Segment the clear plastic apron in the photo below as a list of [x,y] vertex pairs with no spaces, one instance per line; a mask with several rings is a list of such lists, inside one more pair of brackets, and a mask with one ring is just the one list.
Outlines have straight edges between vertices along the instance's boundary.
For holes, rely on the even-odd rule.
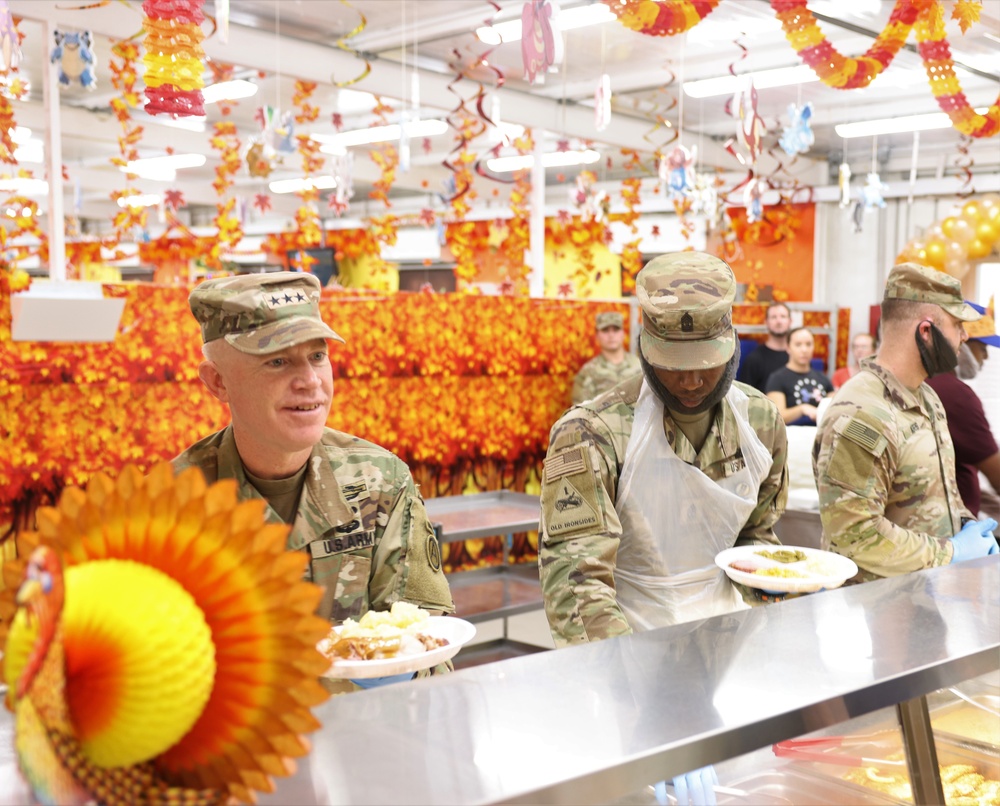
[[743,468],[716,482],[677,457],[668,442],[663,429],[664,406],[644,380],[635,410],[635,418],[620,477],[616,507],[625,537],[620,542],[614,574],[618,603],[633,630],[642,631],[744,609],[748,606],[713,560],[718,552],[733,546],[750,513],[756,508],[760,484],[769,472],[773,458],[748,422],[748,397],[733,386],[723,400],[735,414],[744,462]]

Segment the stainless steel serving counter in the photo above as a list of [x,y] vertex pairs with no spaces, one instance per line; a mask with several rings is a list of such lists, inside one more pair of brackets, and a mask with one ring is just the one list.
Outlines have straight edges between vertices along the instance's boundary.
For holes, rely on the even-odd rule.
[[926,694],[1000,668],[1000,555],[887,580],[820,593],[703,621],[463,670],[451,675],[337,697],[316,710],[325,727],[314,736],[314,750],[295,776],[262,804],[474,804],[500,802],[606,803],[650,783]]
[[[918,701],[923,695],[1000,668],[1000,555],[896,578],[815,594],[707,620],[462,670],[453,674],[336,697],[315,710],[324,727],[312,736],[314,750],[263,804],[475,804],[506,802],[569,804],[606,803],[648,784],[899,703]],[[10,715],[4,713],[0,734],[9,747]]]

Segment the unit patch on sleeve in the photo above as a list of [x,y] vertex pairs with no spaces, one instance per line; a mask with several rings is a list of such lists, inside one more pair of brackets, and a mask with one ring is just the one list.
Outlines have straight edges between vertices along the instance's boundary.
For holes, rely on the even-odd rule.
[[591,470],[587,445],[581,445],[569,449],[546,459],[545,463],[542,506],[546,533],[553,537],[581,531],[597,531],[603,527],[604,522],[594,474]]

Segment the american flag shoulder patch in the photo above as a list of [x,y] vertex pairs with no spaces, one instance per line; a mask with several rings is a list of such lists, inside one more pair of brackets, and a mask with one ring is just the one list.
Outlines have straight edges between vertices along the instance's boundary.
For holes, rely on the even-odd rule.
[[586,447],[581,445],[569,449],[546,459],[544,463],[544,480],[550,482],[566,476],[578,474],[586,471],[589,467],[587,458]]

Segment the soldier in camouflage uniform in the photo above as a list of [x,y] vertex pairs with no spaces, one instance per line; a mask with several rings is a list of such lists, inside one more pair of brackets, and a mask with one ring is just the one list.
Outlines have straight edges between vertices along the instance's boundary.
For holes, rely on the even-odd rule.
[[594,398],[625,380],[641,373],[641,369],[638,358],[624,349],[624,317],[619,312],[603,312],[596,315],[597,340],[602,352],[582,366],[575,377],[572,394],[572,401],[575,405]]
[[955,368],[959,345],[967,339],[962,323],[978,319],[980,315],[963,301],[959,280],[932,268],[910,263],[896,265],[889,274],[882,304],[882,342],[875,357],[861,360],[860,371],[841,387],[819,425],[813,451],[813,468],[817,483],[824,538],[833,550],[850,558],[860,567],[854,583],[888,577],[991,553],[997,548],[990,532],[997,522],[989,520],[977,523],[962,503],[956,483],[955,456],[943,406],[935,392],[924,382],[927,377]]
[[232,425],[192,445],[172,462],[176,470],[199,466],[209,484],[221,478],[235,478],[241,499],[265,499],[268,521],[292,524],[287,548],[309,552],[308,578],[325,588],[318,613],[335,623],[373,610],[387,610],[395,601],[405,601],[436,612],[454,611],[438,544],[422,500],[403,461],[382,447],[326,427],[334,388],[327,339],[344,342],[319,316],[320,283],[312,274],[281,272],[209,280],[193,289],[189,305],[201,326],[206,360],[200,367],[200,376],[213,395],[230,407]]
[[732,611],[748,606],[714,562],[715,554],[736,544],[779,543],[772,529],[784,509],[787,496],[786,430],[775,406],[760,391],[733,381],[739,358],[738,341],[730,316],[737,283],[727,263],[707,254],[687,252],[658,256],[639,273],[636,288],[644,319],[639,341],[643,374],[564,414],[552,428],[542,481],[539,568],[547,616],[557,646],[591,641]]

